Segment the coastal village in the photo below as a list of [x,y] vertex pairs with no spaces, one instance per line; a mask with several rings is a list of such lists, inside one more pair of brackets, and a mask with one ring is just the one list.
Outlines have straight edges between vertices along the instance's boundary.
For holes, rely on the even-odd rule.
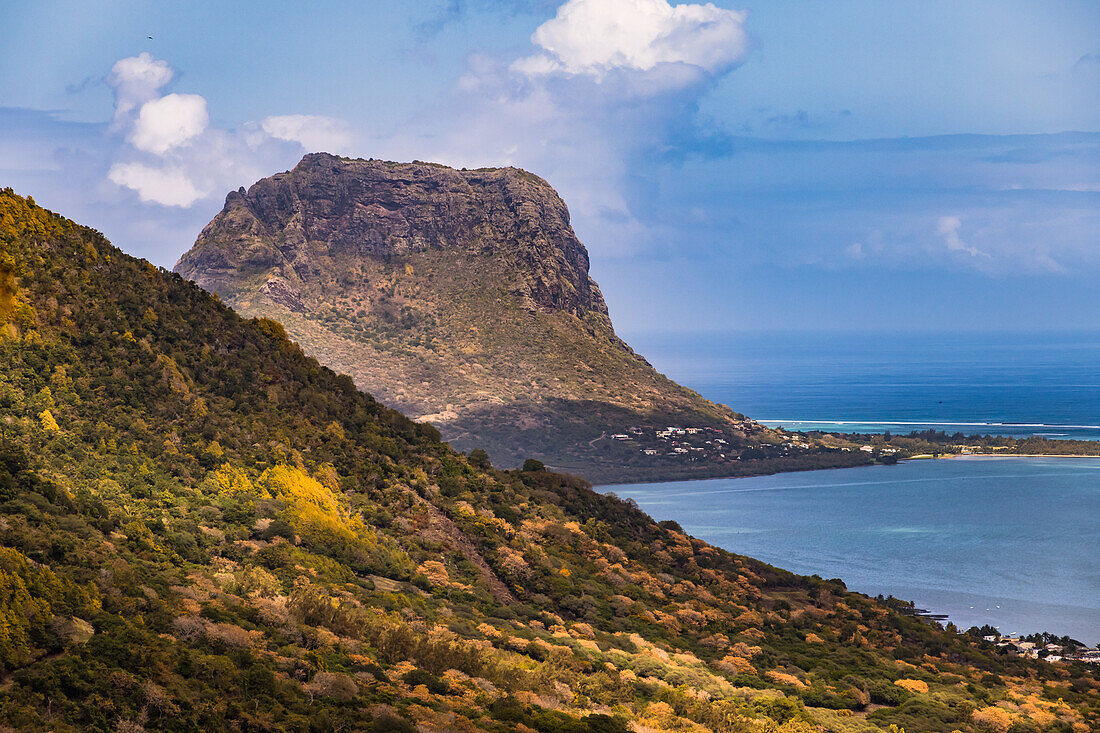
[[610,440],[621,442],[647,456],[664,456],[690,461],[733,461],[745,459],[785,457],[815,447],[801,437],[792,437],[777,443],[762,441],[746,442],[746,438],[759,430],[759,426],[749,421],[737,425],[736,433],[713,427],[669,426],[658,428],[628,427],[625,431],[607,436]]
[[759,425],[750,421],[744,421],[729,431],[714,427],[670,426],[655,428],[631,426],[621,432],[602,437],[624,444],[647,456],[656,457],[660,456],[687,461],[732,461],[788,457],[813,450],[830,449],[845,452],[861,451],[881,460],[902,453],[898,448],[877,445],[853,443],[836,445],[799,433],[790,433],[780,430],[762,432]]
[[1080,662],[1100,665],[1100,649],[1083,647],[1078,643],[1065,637],[1057,639],[1045,634],[1038,634],[1021,637],[1015,634],[1003,635],[996,633],[989,633],[982,636],[983,641],[994,645],[1005,653],[1032,659],[1041,659],[1048,662]]

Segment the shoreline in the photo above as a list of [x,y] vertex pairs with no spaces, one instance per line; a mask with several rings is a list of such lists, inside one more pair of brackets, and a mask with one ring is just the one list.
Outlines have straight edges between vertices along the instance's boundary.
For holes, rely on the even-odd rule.
[[[872,462],[850,466],[830,466],[818,468],[801,469],[784,471],[777,471],[754,474],[723,476],[710,476],[648,481],[622,481],[614,483],[599,483],[589,482],[594,490],[604,487],[632,485],[641,485],[675,483],[682,483],[719,480],[749,479],[786,474],[802,474],[820,471],[851,470],[851,469],[872,467],[878,465],[885,465]],[[550,465],[549,470],[558,470]],[[899,459],[899,463],[904,461]]]
[[[940,457],[943,458],[1033,458],[1037,457],[1052,458],[1100,458],[1100,454],[1034,454],[1012,453],[1004,453],[1002,454],[952,454]],[[904,460],[911,460],[915,457]]]
[[[828,467],[791,471],[780,471],[750,475],[697,477],[650,481],[626,481],[611,483],[592,483],[592,489],[598,490],[604,487],[700,482],[705,481],[749,479],[786,474],[798,474],[827,471],[850,470],[877,467],[890,468],[889,464],[871,463],[857,466]],[[900,459],[896,465],[913,461],[961,459],[1044,458],[1073,458],[1100,459],[1100,455],[1092,454],[1031,454],[1005,453],[1003,454],[941,454],[937,456],[930,454],[923,454]]]
[[756,419],[755,422],[771,427],[784,427],[788,425],[821,425],[858,426],[954,427],[1019,428],[1041,428],[1075,430],[1100,430],[1100,425],[1082,424],[994,422],[974,421],[896,421],[886,420],[882,421],[868,420],[815,420],[775,419]]

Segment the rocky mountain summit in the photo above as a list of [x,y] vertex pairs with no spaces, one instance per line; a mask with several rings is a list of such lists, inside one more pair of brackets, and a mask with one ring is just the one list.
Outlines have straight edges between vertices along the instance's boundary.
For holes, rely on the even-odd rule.
[[[387,404],[435,425],[456,448],[485,448],[499,465],[517,465],[529,456],[600,481],[704,475],[729,475],[824,465],[848,465],[863,460],[815,445],[807,449],[783,447],[783,437],[667,379],[615,335],[601,291],[589,275],[589,255],[571,228],[567,207],[548,182],[517,168],[459,170],[435,164],[355,160],[320,153],[307,155],[296,167],[229,194],[224,207],[175,267],[177,272],[216,293],[243,314],[276,318],[305,350]],[[711,428],[714,450],[688,451],[633,439],[630,427],[649,432],[665,426]]]
[[[209,290],[235,290],[244,276],[275,271],[292,283],[316,280],[318,258],[368,258],[388,261],[436,250],[455,251],[470,257],[500,257],[513,262],[517,276],[508,291],[526,304],[609,322],[606,306],[595,282],[588,276],[589,255],[570,227],[566,205],[545,180],[518,168],[462,170],[422,163],[401,165],[371,160],[349,160],[321,153],[307,155],[292,172],[276,175],[228,195],[223,212],[204,230],[194,248],[181,259],[176,269]],[[285,281],[270,288],[276,293],[295,293]]]

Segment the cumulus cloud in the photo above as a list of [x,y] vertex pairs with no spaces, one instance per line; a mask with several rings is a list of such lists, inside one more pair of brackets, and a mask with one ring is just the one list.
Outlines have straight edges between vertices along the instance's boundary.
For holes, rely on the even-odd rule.
[[156,59],[146,51],[137,56],[121,59],[114,64],[105,81],[114,89],[115,105],[113,125],[116,130],[126,124],[136,109],[157,96],[159,90],[173,78],[174,73],[166,61]]
[[136,191],[143,202],[153,202],[169,206],[188,207],[204,196],[204,192],[199,190],[194,183],[181,168],[173,166],[155,167],[140,163],[114,164],[107,175],[112,182]]
[[163,89],[176,75],[167,62],[145,53],[115,63],[106,81],[115,91],[115,110],[111,127],[116,143],[109,151],[107,182],[134,192],[142,203],[183,209],[284,168],[303,153],[320,150],[342,153],[350,152],[354,140],[350,125],[334,118],[310,115],[270,116],[259,122],[247,122],[234,129],[211,128],[207,99],[194,93],[163,93]]
[[991,259],[991,255],[975,247],[969,245],[960,238],[959,231],[963,222],[956,216],[943,216],[938,219],[936,230],[937,235],[942,237],[949,250],[964,253],[976,257]]
[[353,138],[349,125],[344,121],[324,116],[295,114],[297,115],[272,116],[265,118],[261,124],[262,131],[276,139],[298,143],[306,150],[312,152],[321,152],[340,153],[345,151],[351,146]]
[[640,221],[646,206],[638,194],[650,185],[645,179],[655,156],[675,155],[698,138],[703,126],[697,116],[698,102],[720,78],[741,62],[747,53],[746,14],[708,4],[671,4],[665,0],[567,0],[531,37],[532,47],[515,58],[472,53],[446,105],[428,110],[417,122],[379,144],[386,156],[429,159],[460,166],[514,165],[535,171],[551,182],[569,204],[574,223],[596,257],[630,256],[660,242],[666,233]]
[[158,99],[145,103],[141,108],[128,139],[137,149],[159,155],[163,155],[172,149],[184,144],[202,133],[210,123],[206,100],[201,96],[193,94],[169,94]]
[[537,75],[557,72],[598,76],[615,69],[650,71],[662,64],[683,64],[715,74],[729,70],[746,55],[748,44],[744,26],[747,13],[719,8],[710,3],[673,5],[664,0],[570,0],[559,8],[555,17],[539,26],[532,36],[532,42],[543,50],[539,53],[522,58],[513,64],[514,69],[530,75]]

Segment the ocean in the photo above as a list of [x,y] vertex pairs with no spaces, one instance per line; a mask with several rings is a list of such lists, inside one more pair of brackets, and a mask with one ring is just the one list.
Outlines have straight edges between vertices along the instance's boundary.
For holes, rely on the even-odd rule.
[[[720,546],[796,572],[842,578],[852,590],[905,598],[964,627],[989,623],[1005,633],[1047,631],[1092,644],[1100,642],[1100,459],[1052,458],[964,458],[751,478],[613,486],[607,489],[634,500],[656,519],[675,519],[689,532]],[[900,433],[929,428],[954,432],[1100,439],[1100,335],[1029,336],[683,335],[657,337],[638,333],[627,339],[661,371],[707,396],[766,423],[791,428]]]
[[695,334],[658,335],[628,333],[627,340],[661,372],[711,398],[768,425],[807,430],[902,433],[930,428],[954,432],[1100,440],[1100,334],[1015,335]]
[[972,458],[909,461],[898,465],[804,472],[749,478],[606,486],[621,498],[631,498],[654,518],[676,520],[691,534],[719,546],[795,572],[843,579],[850,589],[869,594],[894,595],[936,613],[944,613],[961,628],[990,623],[1003,633],[1048,631],[1090,644],[1100,643],[1100,458]]

